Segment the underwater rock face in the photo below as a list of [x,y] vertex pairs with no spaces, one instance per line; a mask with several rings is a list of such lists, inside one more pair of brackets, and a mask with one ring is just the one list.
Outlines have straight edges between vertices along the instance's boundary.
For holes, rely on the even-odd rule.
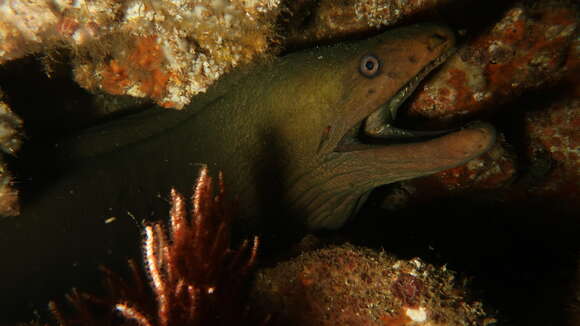
[[308,252],[274,267],[258,271],[253,291],[253,299],[257,308],[272,314],[274,325],[388,325],[393,326],[416,325],[448,325],[489,325],[494,319],[486,316],[481,303],[469,300],[465,290],[456,284],[452,273],[444,267],[438,268],[423,262],[417,258],[410,260],[400,260],[386,253],[353,246],[348,244]]
[[0,215],[5,216],[17,216],[20,212],[20,208],[18,200],[18,191],[14,186],[14,179],[5,161],[7,156],[14,156],[19,150],[21,146],[23,136],[22,127],[22,121],[17,115],[13,113],[8,105],[3,100],[3,95],[0,90]]
[[41,49],[45,38],[51,34],[51,30],[55,27],[58,21],[57,17],[52,11],[49,1],[33,0],[31,1],[2,1],[0,4],[0,64],[10,60],[16,59],[31,53],[37,52]]
[[526,129],[529,143],[527,151],[531,165],[530,188],[526,190],[526,195],[532,195],[538,197],[556,197],[579,208],[580,192],[580,138],[579,134],[580,126],[580,98],[570,96],[550,104],[540,110],[531,112],[526,115]]
[[112,94],[122,94],[150,98],[163,106],[180,108],[189,102],[192,96],[204,91],[223,74],[239,64],[246,63],[267,50],[273,35],[273,23],[278,14],[280,0],[241,0],[233,1],[217,0],[191,1],[116,1],[108,0],[86,1],[60,1],[50,2],[34,0],[30,1],[7,1],[0,4],[0,64],[26,55],[43,51],[49,56],[60,48],[71,49],[75,80],[82,86],[90,90],[100,89]]
[[318,1],[297,1],[289,4],[290,10],[295,14],[289,22],[287,43],[295,45],[320,41],[338,39],[362,33],[374,32],[382,28],[395,25],[405,18],[430,10],[438,6],[451,2],[453,0],[401,0],[397,1],[389,0],[346,0],[340,1],[326,0]]
[[469,41],[459,49],[457,54],[447,62],[435,76],[418,91],[410,107],[410,115],[440,121],[455,121],[482,111],[489,110],[526,91],[544,86],[573,72],[575,63],[567,59],[572,53],[572,44],[578,28],[578,9],[565,1],[538,1],[533,3],[517,4],[505,12],[503,17],[487,31]]

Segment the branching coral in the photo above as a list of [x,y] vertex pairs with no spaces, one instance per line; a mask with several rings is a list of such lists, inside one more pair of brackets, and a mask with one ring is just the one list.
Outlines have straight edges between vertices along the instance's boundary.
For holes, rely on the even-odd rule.
[[[212,179],[208,174],[207,167],[203,167],[200,173],[192,200],[193,209],[189,219],[187,215],[186,202],[183,196],[172,189],[171,194],[172,203],[168,233],[163,222],[156,222],[145,226],[144,233],[143,251],[148,279],[153,291],[154,301],[145,289],[144,282],[134,262],[129,262],[134,281],[129,285],[113,273],[104,268],[109,291],[109,297],[104,299],[74,291],[67,297],[78,312],[78,317],[73,321],[65,317],[55,303],[51,303],[51,309],[60,325],[131,325],[135,323],[140,326],[195,325],[226,325],[243,323],[249,316],[244,300],[244,282],[255,262],[258,248],[258,237],[254,238],[252,242],[245,241],[238,250],[230,250],[230,220],[232,212],[231,206],[225,204],[223,182],[220,174],[218,194],[214,197]],[[105,311],[105,317],[95,315],[94,309],[95,304]],[[113,309],[122,317],[122,322],[114,323]]]
[[32,53],[63,47],[71,48],[73,55],[75,78],[80,85],[89,89],[102,89],[114,94],[125,94],[141,97],[149,97],[166,106],[179,108],[188,103],[191,96],[204,91],[225,72],[236,66],[250,61],[267,50],[274,35],[273,26],[279,11],[280,0],[204,0],[158,1],[136,0],[57,1],[51,2],[34,0],[30,1],[7,1],[0,3],[0,63]]

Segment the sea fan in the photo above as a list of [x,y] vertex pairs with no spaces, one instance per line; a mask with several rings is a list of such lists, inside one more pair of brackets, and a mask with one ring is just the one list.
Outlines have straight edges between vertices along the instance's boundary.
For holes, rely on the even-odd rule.
[[107,298],[100,298],[74,290],[66,297],[78,313],[74,319],[66,318],[54,302],[49,303],[53,314],[60,326],[79,325],[136,325],[141,326],[255,324],[255,320],[250,322],[250,315],[245,301],[246,297],[245,281],[256,260],[259,240],[255,236],[252,242],[244,241],[238,250],[230,250],[230,227],[232,208],[224,200],[224,187],[221,172],[218,178],[218,192],[214,197],[213,182],[206,167],[202,167],[192,198],[192,212],[188,216],[185,198],[175,190],[171,190],[171,205],[169,227],[162,222],[148,223],[144,228],[143,252],[146,272],[152,291],[147,291],[144,280],[134,261],[129,261],[133,281],[129,284],[108,269],[103,268],[109,294]]

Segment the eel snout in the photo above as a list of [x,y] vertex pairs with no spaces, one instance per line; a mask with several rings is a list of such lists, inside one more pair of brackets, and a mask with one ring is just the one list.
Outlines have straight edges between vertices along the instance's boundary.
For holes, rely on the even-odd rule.
[[418,42],[410,44],[420,48],[415,50],[429,53],[424,56],[430,60],[423,59],[423,66],[398,89],[395,94],[372,112],[368,116],[364,118],[359,128],[360,132],[359,136],[363,142],[375,143],[377,139],[379,143],[396,142],[394,143],[415,142],[430,139],[449,133],[456,130],[423,131],[404,129],[395,126],[399,109],[403,104],[416,90],[422,81],[434,70],[447,60],[455,51],[455,35],[453,31],[445,26],[430,25],[427,29],[432,31],[429,33],[424,33]]

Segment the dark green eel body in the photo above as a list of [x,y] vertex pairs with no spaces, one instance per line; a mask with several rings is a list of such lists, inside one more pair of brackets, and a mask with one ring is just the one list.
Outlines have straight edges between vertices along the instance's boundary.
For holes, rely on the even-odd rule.
[[129,215],[137,219],[166,218],[169,189],[173,187],[189,195],[201,164],[207,164],[211,173],[224,172],[227,191],[238,199],[241,217],[259,217],[273,227],[287,225],[289,220],[312,229],[337,229],[353,214],[369,192],[377,186],[425,175],[462,164],[486,151],[494,142],[494,128],[481,125],[418,140],[415,133],[392,127],[397,107],[412,91],[421,78],[444,59],[454,44],[453,32],[439,25],[417,25],[390,31],[366,40],[294,53],[264,65],[233,73],[221,80],[204,95],[194,98],[191,105],[180,112],[157,108],[91,129],[71,141],[55,145],[54,155],[62,160],[64,169],[51,183],[42,185],[38,195],[23,203],[22,216],[0,220],[0,248],[2,260],[0,283],[1,310],[28,309],[31,302],[42,308],[49,298],[60,299],[65,289],[98,279],[97,264],[111,265],[139,253],[139,228]]

